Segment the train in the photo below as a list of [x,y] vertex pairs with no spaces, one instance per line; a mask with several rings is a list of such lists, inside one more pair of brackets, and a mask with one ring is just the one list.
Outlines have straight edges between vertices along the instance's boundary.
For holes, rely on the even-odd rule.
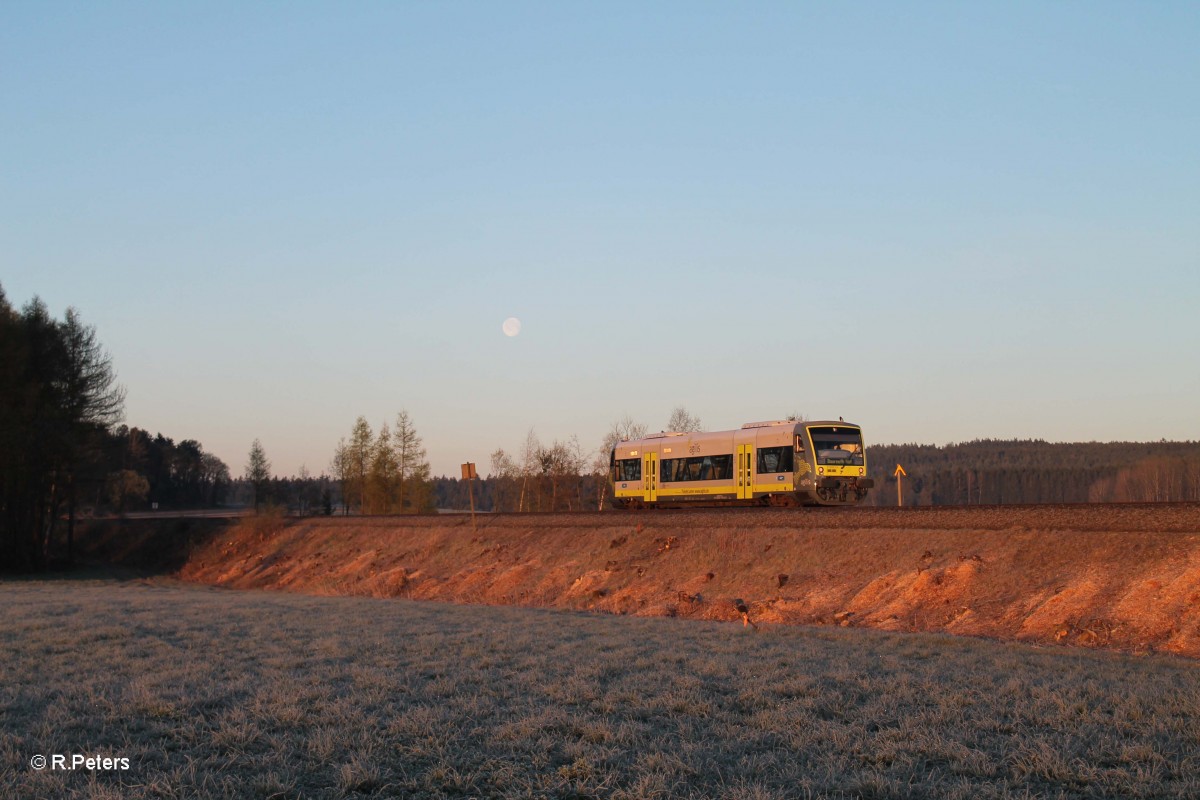
[[850,505],[862,502],[874,481],[867,477],[866,457],[860,425],[839,421],[805,421],[787,420],[746,423],[736,430],[692,433],[664,432],[617,443],[610,455],[610,482],[615,509],[682,507],[686,505],[765,505],[769,506]]

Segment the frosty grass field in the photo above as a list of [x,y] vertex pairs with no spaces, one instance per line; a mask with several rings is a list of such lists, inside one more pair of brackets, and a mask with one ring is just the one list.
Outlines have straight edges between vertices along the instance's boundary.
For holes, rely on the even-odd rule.
[[[403,797],[953,797],[1200,797],[1200,682],[1195,662],[931,635],[781,626],[754,631],[736,624],[365,598],[212,589],[163,580],[118,580],[101,575],[91,579],[7,581],[0,585],[7,612],[0,619],[0,765],[0,796],[13,797],[175,798]],[[34,770],[30,757],[66,753],[129,758],[130,769],[105,772]]]

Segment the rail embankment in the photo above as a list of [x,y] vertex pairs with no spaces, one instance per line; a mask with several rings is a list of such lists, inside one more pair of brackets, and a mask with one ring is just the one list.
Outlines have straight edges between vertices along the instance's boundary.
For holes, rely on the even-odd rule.
[[83,537],[84,547],[99,557],[145,567],[157,560],[184,580],[228,587],[379,596],[466,603],[523,605],[617,613],[742,621],[744,606],[752,623],[857,626],[899,631],[922,631],[1200,657],[1200,504],[1160,506],[1075,506],[896,509],[733,510],[580,514],[479,515],[474,526],[468,515],[413,517],[252,518],[235,521],[126,522],[97,525]]

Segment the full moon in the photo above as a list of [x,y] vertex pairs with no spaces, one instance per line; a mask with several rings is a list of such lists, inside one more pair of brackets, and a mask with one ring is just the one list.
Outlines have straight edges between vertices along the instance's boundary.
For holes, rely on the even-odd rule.
[[515,317],[510,317],[505,320],[502,325],[502,329],[505,335],[509,337],[515,337],[520,333],[521,327],[521,323],[519,319]]

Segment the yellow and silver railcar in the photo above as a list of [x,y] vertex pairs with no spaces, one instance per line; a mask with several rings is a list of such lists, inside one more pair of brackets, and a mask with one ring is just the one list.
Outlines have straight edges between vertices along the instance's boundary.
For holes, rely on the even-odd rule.
[[860,426],[840,421],[780,421],[749,423],[736,430],[700,433],[665,432],[617,444],[610,456],[613,503],[616,508],[677,507],[687,504],[732,505],[848,505],[860,502],[874,483],[867,477],[865,453]]

